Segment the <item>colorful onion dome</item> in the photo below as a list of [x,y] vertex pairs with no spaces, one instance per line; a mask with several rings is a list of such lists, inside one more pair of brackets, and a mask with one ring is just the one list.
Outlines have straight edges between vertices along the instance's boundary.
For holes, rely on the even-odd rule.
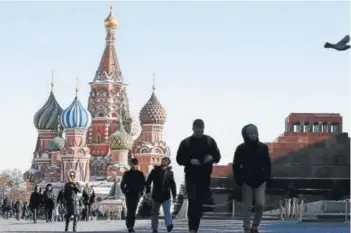
[[112,134],[109,138],[109,145],[111,150],[120,150],[124,149],[127,150],[131,150],[133,145],[133,141],[131,137],[124,129],[122,121],[120,119],[120,126],[118,130]]
[[52,91],[51,91],[48,99],[42,108],[41,108],[35,113],[33,121],[35,126],[38,130],[57,130],[58,124],[58,118],[61,114],[64,111],[58,103]]
[[48,148],[46,148],[50,151],[60,151],[63,147],[64,149],[65,143],[65,139],[61,138],[63,137],[57,136],[51,140],[48,144]]
[[76,96],[74,100],[69,107],[62,112],[61,117],[61,125],[65,128],[87,128],[91,125],[92,119],[90,112],[85,108],[82,105],[77,96]]
[[154,92],[153,92],[149,100],[148,101],[141,110],[139,116],[140,120],[142,124],[164,124],[167,118],[165,109],[162,106],[158,100]]

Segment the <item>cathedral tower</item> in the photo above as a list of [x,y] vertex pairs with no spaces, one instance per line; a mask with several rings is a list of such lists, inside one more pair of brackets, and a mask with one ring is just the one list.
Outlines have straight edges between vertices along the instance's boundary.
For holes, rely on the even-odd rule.
[[125,124],[125,129],[129,134],[131,130],[132,117],[130,116],[128,98],[126,92],[127,84],[124,83],[124,79],[121,70],[116,52],[115,43],[115,31],[119,24],[116,18],[113,14],[112,7],[111,8],[110,13],[104,22],[104,24],[106,31],[106,42],[104,51],[97,71],[96,72],[93,82],[89,83],[91,87],[91,90],[88,102],[88,109],[92,116],[92,124],[88,132],[88,146],[90,149],[93,157],[103,157],[109,154],[108,138],[118,129],[118,119],[120,114],[122,114],[123,121]]
[[155,164],[159,164],[164,156],[170,156],[170,152],[169,148],[163,138],[163,126],[167,118],[165,110],[158,100],[155,93],[155,84],[152,88],[152,93],[150,98],[141,110],[139,116],[142,128],[141,134],[134,144],[133,151],[133,156],[139,160],[140,168],[145,174],[149,173]]
[[65,147],[61,151],[61,182],[67,181],[67,173],[70,169],[74,169],[76,172],[76,180],[83,182],[90,182],[90,151],[86,144],[86,140],[87,130],[91,123],[91,116],[88,110],[83,107],[77,95],[79,89],[76,89],[76,97],[68,108],[64,110],[61,116],[61,125],[65,128],[66,143]]

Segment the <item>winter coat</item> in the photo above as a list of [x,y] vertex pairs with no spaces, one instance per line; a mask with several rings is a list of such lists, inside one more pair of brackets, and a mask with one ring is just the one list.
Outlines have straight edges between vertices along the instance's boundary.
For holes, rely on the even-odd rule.
[[30,209],[35,209],[39,208],[40,204],[41,206],[42,200],[42,194],[41,194],[38,192],[33,192],[31,195],[30,199],[29,204]]
[[90,187],[88,188],[84,188],[83,191],[82,196],[84,205],[89,205],[94,203],[95,199],[95,194],[94,190]]
[[55,196],[52,190],[45,190],[43,194],[43,203],[45,207],[45,208],[52,209],[55,207]]
[[[212,137],[205,135],[201,136],[203,137],[197,138],[192,136],[185,139],[181,142],[177,152],[176,160],[179,165],[185,167],[184,172],[193,176],[201,177],[206,176],[210,176],[212,172],[212,167],[213,163],[218,163],[221,158],[220,152],[215,141]],[[204,163],[204,158],[208,155],[212,155],[213,159],[212,163]],[[201,165],[199,167],[198,165],[194,166],[189,162],[193,159],[198,159]]]
[[66,211],[71,214],[78,214],[79,212],[80,203],[80,199],[78,195],[78,193],[81,193],[81,189],[78,183],[74,182],[66,182],[64,188],[64,197],[66,205]]
[[257,188],[258,187],[269,179],[271,174],[271,163],[268,146],[257,139],[257,141],[251,141],[246,133],[246,129],[249,125],[242,128],[242,134],[244,142],[237,147],[235,153],[232,167],[234,176],[236,183],[240,186],[244,183],[253,188]]
[[153,184],[152,193],[152,197],[155,201],[162,202],[169,200],[171,196],[170,193],[172,193],[173,200],[175,200],[176,196],[176,183],[175,183],[173,171],[172,172],[171,167],[167,167],[164,169],[160,166],[155,166],[153,170],[150,173],[147,179],[146,184],[146,193],[150,193],[151,186],[151,182]]
[[130,169],[124,173],[120,184],[121,192],[122,190],[123,194],[129,197],[138,197],[142,195],[144,190],[145,184],[145,177],[143,173],[139,170],[134,170]]

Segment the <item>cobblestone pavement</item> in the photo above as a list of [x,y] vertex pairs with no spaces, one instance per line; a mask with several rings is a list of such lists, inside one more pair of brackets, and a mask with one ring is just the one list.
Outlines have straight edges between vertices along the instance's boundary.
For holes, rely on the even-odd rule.
[[[264,221],[261,226],[260,231],[262,233],[349,233],[349,224],[343,223],[307,223],[271,221]],[[0,232],[63,232],[64,224],[63,222],[52,223],[38,222],[38,224],[29,223],[28,221],[23,221],[18,222],[14,220],[0,220]],[[79,222],[78,228],[78,232],[85,233],[91,232],[100,233],[119,233],[126,232],[124,221],[93,221],[89,222]],[[201,224],[201,228],[198,233],[242,233],[242,222],[231,220],[204,220]],[[135,228],[136,232],[145,233],[151,232],[150,227],[150,221],[146,220],[138,220]],[[187,221],[183,220],[175,220],[173,233],[187,233]],[[160,226],[159,233],[167,232],[163,225],[163,221],[160,221]]]

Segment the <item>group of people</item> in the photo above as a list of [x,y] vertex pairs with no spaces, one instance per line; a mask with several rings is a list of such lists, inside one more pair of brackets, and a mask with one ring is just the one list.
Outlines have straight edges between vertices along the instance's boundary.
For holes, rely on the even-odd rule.
[[[271,173],[271,162],[267,145],[259,141],[257,126],[250,124],[242,128],[242,134],[244,142],[237,147],[235,152],[232,169],[237,184],[241,189],[243,206],[243,227],[245,233],[259,233],[258,228],[260,224],[265,203],[265,196],[266,182],[270,179]],[[188,225],[190,233],[196,233],[199,229],[203,206],[210,194],[210,184],[213,165],[220,161],[221,155],[216,142],[212,137],[204,134],[205,125],[203,120],[198,119],[193,122],[193,135],[185,139],[181,142],[177,152],[176,158],[177,164],[184,167],[186,188],[188,199]],[[153,233],[158,233],[158,219],[160,205],[163,208],[165,224],[168,232],[173,230],[172,217],[170,212],[171,200],[175,201],[176,197],[176,186],[173,173],[170,166],[171,161],[167,156],[161,160],[161,164],[155,167],[150,173],[145,181],[144,174],[138,170],[138,162],[135,158],[131,160],[131,169],[125,172],[122,178],[121,185],[121,189],[126,198],[127,211],[126,224],[129,232],[134,232],[135,215],[138,202],[144,191],[151,194],[152,200],[152,208],[151,227]],[[255,203],[254,214],[254,218],[251,225],[251,213],[253,198]]]
[[75,181],[75,171],[70,169],[68,177],[70,181],[66,183],[62,188],[58,194],[56,199],[53,191],[52,184],[47,184],[45,191],[44,190],[43,194],[38,186],[35,187],[34,191],[31,195],[29,205],[29,209],[31,210],[34,223],[37,223],[38,215],[40,209],[43,205],[44,207],[45,218],[46,222],[52,222],[54,209],[58,211],[61,220],[65,220],[65,231],[68,231],[68,227],[71,219],[73,216],[73,231],[76,231],[77,226],[77,222],[79,218],[80,214],[80,207],[84,206],[84,217],[87,222],[91,215],[91,207],[95,200],[95,194],[93,189],[87,184],[85,188],[83,189],[82,198],[79,197],[78,193],[81,193],[82,191],[79,185]]
[[7,197],[5,197],[2,202],[1,209],[1,215],[2,215],[4,219],[8,219],[14,217],[19,221],[22,217],[23,220],[28,214],[28,206],[27,202],[21,203],[20,199],[15,202],[9,202]]

